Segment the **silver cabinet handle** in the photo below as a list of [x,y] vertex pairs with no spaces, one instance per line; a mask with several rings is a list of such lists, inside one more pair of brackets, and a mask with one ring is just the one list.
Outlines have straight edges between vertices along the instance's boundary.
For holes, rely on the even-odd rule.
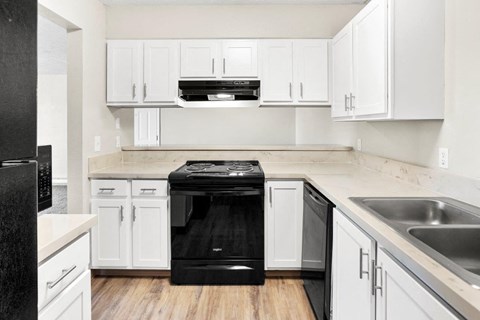
[[290,81],[289,86],[289,91],[290,99],[292,99],[292,84]]
[[144,83],[143,92],[144,90],[143,94],[144,92],[144,100],[147,96],[147,85],[148,84]]
[[303,88],[303,82],[300,82],[300,94],[302,100],[303,98],[303,94],[304,96],[303,91],[304,91]]
[[[380,291],[380,295],[383,296],[383,273],[382,266],[375,266],[374,271],[375,276],[374,277],[374,285],[373,290],[375,293],[378,289]],[[377,282],[378,278],[378,271],[380,271],[380,284],[379,286]]]
[[109,193],[113,193],[115,190],[115,188],[99,188],[99,192],[97,193],[104,193],[108,192]]
[[121,207],[119,208],[121,221],[122,223],[124,220],[123,206],[119,206]]
[[356,108],[354,104],[354,102],[356,98],[351,92],[350,95],[350,110],[352,110],[352,111]]
[[226,72],[226,60],[227,59],[223,58],[223,74],[227,73]]
[[212,58],[212,75],[216,74],[215,73],[215,60],[216,59]]
[[132,99],[135,99],[136,97],[136,86],[135,82],[132,86]]
[[133,222],[137,221],[136,220],[136,207],[134,204],[132,207],[132,212]]
[[141,193],[152,192],[150,193],[155,193],[157,189],[155,188],[142,188],[140,189]]
[[344,100],[345,106],[345,111],[348,112],[349,110],[349,99],[350,99],[348,95],[346,93],[345,96],[345,102]]
[[269,187],[269,199],[270,207],[271,207],[273,206],[272,201],[272,187]]
[[59,278],[54,281],[51,281],[47,282],[47,285],[48,289],[52,289],[59,283],[74,270],[75,270],[77,266],[75,265],[73,265],[73,266],[67,269],[63,269],[62,272],[62,273]]
[[[367,252],[363,252],[363,248],[360,248],[359,253],[360,264],[359,271],[359,278],[362,279],[363,279],[363,275],[365,275],[369,276],[369,270],[365,271],[363,269],[363,257],[366,256],[367,256],[367,261],[369,258],[369,253]],[[368,265],[367,263],[367,267],[368,269]]]

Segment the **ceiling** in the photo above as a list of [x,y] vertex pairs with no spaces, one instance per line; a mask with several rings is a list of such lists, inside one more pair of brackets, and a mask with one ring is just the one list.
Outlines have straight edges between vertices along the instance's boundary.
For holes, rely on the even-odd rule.
[[301,5],[308,4],[358,4],[367,2],[367,0],[99,0],[107,5],[260,5],[283,4]]

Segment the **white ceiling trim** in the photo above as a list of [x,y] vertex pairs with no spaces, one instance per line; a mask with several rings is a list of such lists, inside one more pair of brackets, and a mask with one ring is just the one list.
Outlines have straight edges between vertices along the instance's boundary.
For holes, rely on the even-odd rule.
[[99,0],[104,4],[112,6],[119,5],[278,5],[282,4],[291,5],[309,5],[332,4],[361,4],[366,2],[369,0]]

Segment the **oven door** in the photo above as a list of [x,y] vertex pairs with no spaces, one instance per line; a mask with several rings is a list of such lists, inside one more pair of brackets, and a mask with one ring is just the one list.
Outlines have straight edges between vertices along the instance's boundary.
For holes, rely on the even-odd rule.
[[209,284],[264,283],[264,188],[236,188],[229,190],[223,186],[222,189],[215,190],[214,188],[190,190],[171,190],[171,220],[174,221],[177,214],[186,222],[175,227],[172,223],[171,242],[172,266],[172,282],[183,284]]

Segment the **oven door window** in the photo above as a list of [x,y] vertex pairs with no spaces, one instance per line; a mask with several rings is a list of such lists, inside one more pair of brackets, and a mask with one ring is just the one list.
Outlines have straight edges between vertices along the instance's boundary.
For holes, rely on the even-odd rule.
[[[237,196],[228,195],[224,196],[191,196],[192,214],[185,227],[172,227],[172,259],[178,259],[264,259],[264,195],[247,195]],[[177,208],[172,206],[172,216]]]

